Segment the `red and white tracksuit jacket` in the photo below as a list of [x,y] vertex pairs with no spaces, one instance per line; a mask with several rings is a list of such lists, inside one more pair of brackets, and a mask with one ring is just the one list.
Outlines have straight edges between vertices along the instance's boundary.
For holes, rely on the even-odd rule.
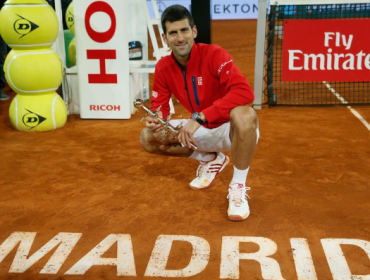
[[232,58],[227,51],[216,45],[199,44],[193,45],[187,65],[184,71],[178,64],[173,54],[162,58],[156,65],[152,95],[152,105],[151,109],[154,111],[161,105],[164,119],[168,116],[170,110],[169,103],[172,94],[176,97],[183,106],[190,112],[203,112],[207,120],[204,126],[210,128],[215,128],[229,121],[229,114],[232,109],[238,106],[248,104],[254,100],[254,93],[246,78],[241,73],[233,62]]

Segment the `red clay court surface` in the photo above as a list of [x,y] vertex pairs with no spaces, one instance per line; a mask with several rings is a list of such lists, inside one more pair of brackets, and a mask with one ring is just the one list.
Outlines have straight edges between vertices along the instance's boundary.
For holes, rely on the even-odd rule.
[[[43,133],[22,133],[12,129],[8,116],[10,101],[0,102],[0,279],[54,280],[147,279],[197,279],[201,280],[222,279],[370,279],[370,131],[345,107],[309,108],[285,107],[267,108],[258,111],[261,135],[248,177],[251,216],[244,222],[230,222],[227,217],[227,188],[232,176],[232,163],[217,177],[212,188],[204,191],[192,191],[187,186],[195,175],[197,163],[191,160],[149,155],[142,149],[138,139],[144,124],[139,122],[144,112],[135,113],[130,120],[81,120],[78,115],[70,115],[65,128]],[[212,21],[212,40],[229,51],[242,71],[253,85],[256,21]],[[355,107],[366,121],[370,123],[370,107]],[[176,118],[185,118],[190,116],[175,102]],[[12,99],[15,94],[7,90]]]

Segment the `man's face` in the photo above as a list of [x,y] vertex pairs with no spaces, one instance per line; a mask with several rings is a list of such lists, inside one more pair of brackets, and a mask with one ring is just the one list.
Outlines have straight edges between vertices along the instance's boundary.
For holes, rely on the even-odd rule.
[[166,34],[163,34],[163,38],[166,43],[172,50],[176,58],[186,58],[189,54],[194,43],[194,39],[195,39],[197,35],[197,30],[195,25],[191,28],[187,18],[182,20],[173,22],[165,22],[166,28]]

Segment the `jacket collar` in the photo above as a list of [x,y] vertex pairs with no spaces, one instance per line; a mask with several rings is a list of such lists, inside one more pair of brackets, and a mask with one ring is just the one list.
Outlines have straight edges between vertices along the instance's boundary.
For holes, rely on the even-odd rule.
[[[188,68],[189,66],[193,65],[197,62],[200,61],[199,49],[198,45],[194,42],[194,43],[191,50],[189,59],[186,67]],[[171,58],[173,62],[179,65],[172,51],[171,53]]]

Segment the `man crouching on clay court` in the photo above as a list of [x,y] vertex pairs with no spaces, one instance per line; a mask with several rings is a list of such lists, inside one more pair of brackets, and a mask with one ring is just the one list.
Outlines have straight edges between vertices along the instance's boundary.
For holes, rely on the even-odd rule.
[[[152,108],[153,112],[162,104],[158,117],[166,118],[170,113],[169,101],[172,93],[182,105],[192,114],[192,118],[188,120],[171,120],[170,124],[175,127],[182,121],[183,127],[176,140],[161,139],[161,132],[163,128],[157,120],[149,116],[146,117],[146,128],[142,131],[140,140],[144,149],[151,153],[170,156],[187,157],[198,160],[200,164],[196,173],[197,177],[190,182],[190,188],[194,190],[202,190],[210,187],[215,178],[226,166],[229,162],[228,156],[224,155],[222,151],[231,151],[234,167],[234,173],[230,183],[227,197],[229,201],[228,216],[230,220],[237,221],[246,219],[250,213],[247,198],[247,192],[246,181],[252,157],[259,137],[258,120],[256,113],[248,104],[254,100],[254,94],[247,80],[234,64],[230,55],[223,49],[217,45],[195,44],[194,40],[197,36],[197,30],[192,17],[187,9],[180,5],[169,6],[163,13],[161,20],[164,33],[163,39],[172,50],[172,54],[161,59],[156,65],[152,96]],[[195,151],[191,149],[191,142],[199,148]]]

